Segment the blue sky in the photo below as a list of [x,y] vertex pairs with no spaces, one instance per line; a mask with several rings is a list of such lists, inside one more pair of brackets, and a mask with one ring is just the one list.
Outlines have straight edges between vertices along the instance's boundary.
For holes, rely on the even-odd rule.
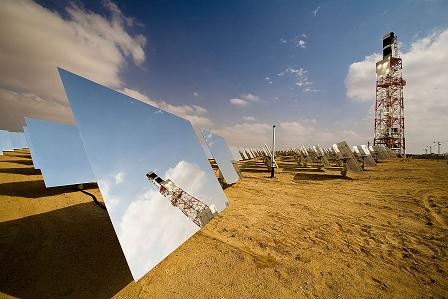
[[[160,107],[192,120],[194,124],[223,135],[231,145],[255,145],[269,141],[269,124],[279,124],[279,143],[284,146],[321,143],[325,145],[345,139],[352,143],[364,143],[372,139],[373,123],[369,112],[375,96],[361,100],[348,96],[349,89],[358,87],[348,86],[345,82],[352,64],[365,61],[367,56],[380,52],[382,35],[391,30],[398,34],[402,52],[412,53],[412,45],[432,36],[432,43],[442,40],[448,27],[448,2],[444,1],[406,1],[171,1],[92,2],[74,1],[54,1],[24,2],[24,6],[31,6],[46,19],[46,24],[61,23],[68,28],[65,37],[80,41],[65,50],[63,45],[64,39],[48,25],[41,28],[48,31],[48,39],[53,48],[48,50],[55,59],[49,65],[61,65],[122,92],[158,103]],[[72,118],[58,86],[52,94],[45,94],[51,87],[33,92],[16,80],[0,77],[0,87],[4,88],[5,99],[21,97],[29,101],[30,92],[62,106],[53,105],[43,113],[46,118],[64,120]],[[414,109],[410,109],[409,145],[415,152],[432,139],[447,139],[440,128],[447,123],[434,123],[427,141],[428,132],[419,131],[420,116],[412,117]],[[83,45],[82,35],[72,29],[82,27],[92,41],[102,41],[93,47],[91,43]],[[373,77],[359,85],[374,92],[374,69],[371,70]],[[79,56],[79,61],[58,54],[71,50]],[[24,25],[11,31],[31,35],[32,31]],[[20,107],[29,114],[42,114],[42,110]],[[20,20],[19,14],[10,2],[11,10],[4,10]],[[11,116],[5,116],[3,123],[16,125]],[[51,68],[47,75],[53,78],[55,70]],[[45,54],[42,49],[39,54],[33,53],[37,58]],[[428,45],[426,50],[430,54],[434,47]],[[409,99],[410,105],[418,100]],[[428,114],[427,120],[436,118]],[[89,57],[92,62],[86,67]],[[52,99],[53,94],[61,95]],[[444,64],[448,58],[443,56]]]

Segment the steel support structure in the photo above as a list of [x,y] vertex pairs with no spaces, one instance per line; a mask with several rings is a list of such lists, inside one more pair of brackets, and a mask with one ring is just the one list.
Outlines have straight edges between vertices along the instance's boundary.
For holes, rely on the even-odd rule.
[[399,156],[405,156],[405,133],[403,88],[407,83],[402,77],[402,60],[399,56],[397,46],[396,37],[391,32],[392,38],[392,45],[385,45],[388,47],[393,47],[394,51],[389,53],[380,61],[376,63],[377,71],[375,109],[374,132],[374,145],[383,145],[391,149]]

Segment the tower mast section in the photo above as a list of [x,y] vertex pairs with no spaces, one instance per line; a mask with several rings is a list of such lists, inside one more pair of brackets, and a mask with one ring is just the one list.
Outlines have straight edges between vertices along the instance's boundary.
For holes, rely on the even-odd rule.
[[399,56],[398,48],[397,37],[392,31],[383,36],[383,59],[376,63],[376,90],[375,109],[374,132],[374,145],[383,145],[391,149],[398,155],[404,157],[406,153],[405,138],[404,105],[403,88],[407,83],[402,77],[402,60]]

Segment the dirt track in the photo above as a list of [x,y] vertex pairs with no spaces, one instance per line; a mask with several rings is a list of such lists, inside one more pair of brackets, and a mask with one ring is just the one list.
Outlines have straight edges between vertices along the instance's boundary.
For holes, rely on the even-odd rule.
[[[25,298],[69,297],[100,298],[114,296],[128,298],[144,297],[151,298],[229,298],[233,297],[268,298],[315,297],[370,298],[374,297],[427,298],[448,296],[448,165],[444,162],[421,160],[390,160],[380,164],[378,168],[346,179],[340,178],[337,172],[285,172],[270,180],[263,172],[245,172],[245,179],[225,190],[230,202],[228,208],[137,283],[133,282],[106,212],[93,204],[88,196],[68,188],[45,189],[39,172],[35,171],[26,152],[0,156],[0,297],[11,296]],[[98,196],[98,189],[87,189]]]

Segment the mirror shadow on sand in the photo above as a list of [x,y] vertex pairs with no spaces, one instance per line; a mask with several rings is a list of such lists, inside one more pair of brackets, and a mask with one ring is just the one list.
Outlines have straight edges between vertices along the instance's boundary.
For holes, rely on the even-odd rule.
[[13,174],[30,175],[41,175],[40,170],[37,170],[33,168],[27,168],[29,167],[24,168],[22,167],[18,168],[15,168],[11,167],[13,168],[4,168],[0,169],[0,173],[9,173]]
[[12,296],[23,298],[73,297],[94,298],[110,298],[133,280],[107,214],[92,203],[84,203],[49,212],[0,223],[0,246],[2,247],[0,259],[2,266],[3,278],[0,283],[0,291]]
[[[80,191],[72,186],[54,187],[46,189],[44,182],[41,178],[37,180],[13,182],[0,184],[0,195],[10,196],[14,196],[30,198],[36,198],[59,195],[66,193],[76,192]],[[13,173],[17,174],[32,175],[34,169],[26,168],[22,168],[17,171]],[[96,184],[84,184],[83,190],[97,189]],[[2,169],[0,172],[5,173],[12,173],[12,171]],[[39,172],[35,172],[36,175],[40,174]]]
[[324,174],[306,173],[299,173],[295,174],[293,179],[294,181],[311,180],[315,181],[330,180],[338,179],[347,180],[354,180],[354,179],[349,177],[343,176],[339,174]]
[[[93,202],[75,205],[35,215],[7,221],[0,223],[0,262],[2,266],[2,278],[0,282],[0,292],[19,298],[80,297],[87,298],[109,298],[121,290],[133,280],[120,246],[107,213],[96,206]],[[9,154],[1,159],[2,164],[8,163],[9,168],[1,168],[0,173],[27,176],[32,180],[10,182],[0,184],[0,195],[11,197],[21,197],[29,199],[36,199],[80,192],[72,186],[46,188],[39,171],[33,168],[31,159],[17,160],[10,160],[18,156]],[[98,189],[96,184],[84,184],[84,190]],[[34,175],[38,176],[33,180]]]
[[15,160],[10,160],[4,159],[6,160],[2,160],[2,162],[14,163],[24,165],[30,165],[32,166],[33,164],[31,160],[22,159],[20,160],[13,159]]

